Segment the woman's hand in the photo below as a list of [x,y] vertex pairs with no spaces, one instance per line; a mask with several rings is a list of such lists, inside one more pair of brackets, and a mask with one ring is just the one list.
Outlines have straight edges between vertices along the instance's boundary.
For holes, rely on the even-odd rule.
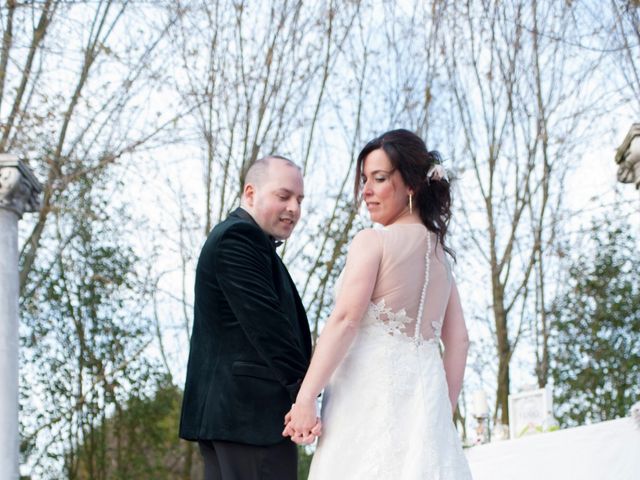
[[322,432],[322,425],[320,419],[317,414],[317,409],[315,400],[311,400],[303,401],[298,399],[289,412],[285,415],[285,427],[282,433],[283,436],[290,436],[293,442],[297,444],[306,445],[312,443]]

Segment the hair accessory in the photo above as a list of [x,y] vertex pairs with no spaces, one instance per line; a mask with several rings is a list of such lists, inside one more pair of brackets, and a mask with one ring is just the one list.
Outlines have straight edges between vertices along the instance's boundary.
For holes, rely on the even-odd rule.
[[435,164],[427,171],[427,180],[444,180],[448,182],[449,180],[446,170],[441,164]]

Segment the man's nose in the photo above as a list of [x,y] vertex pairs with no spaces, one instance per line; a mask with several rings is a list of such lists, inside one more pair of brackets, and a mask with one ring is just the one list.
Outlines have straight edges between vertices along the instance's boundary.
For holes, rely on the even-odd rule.
[[293,198],[294,199],[290,199],[287,206],[289,211],[295,214],[299,213],[301,208],[300,204],[297,199]]

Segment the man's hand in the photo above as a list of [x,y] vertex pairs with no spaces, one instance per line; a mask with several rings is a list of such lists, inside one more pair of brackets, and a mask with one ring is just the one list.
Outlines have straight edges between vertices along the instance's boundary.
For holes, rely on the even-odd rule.
[[299,445],[308,445],[313,443],[316,439],[318,437],[322,434],[322,424],[319,417],[318,417],[316,425],[312,428],[309,435],[305,436],[302,434],[295,434],[291,435],[291,440],[295,443]]
[[285,416],[285,427],[282,433],[283,436],[290,436],[292,441],[299,445],[307,445],[313,443],[317,437],[322,434],[322,422],[317,414],[315,401],[310,402],[299,402],[293,405],[291,410]]

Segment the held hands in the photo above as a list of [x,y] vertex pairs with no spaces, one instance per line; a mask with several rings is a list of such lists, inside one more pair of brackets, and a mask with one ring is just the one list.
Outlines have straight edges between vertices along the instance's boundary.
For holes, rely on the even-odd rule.
[[315,400],[309,401],[302,401],[298,400],[284,418],[285,427],[282,433],[283,436],[290,436],[292,441],[299,445],[307,445],[313,443],[322,433],[322,424],[320,419],[317,414],[316,405]]

